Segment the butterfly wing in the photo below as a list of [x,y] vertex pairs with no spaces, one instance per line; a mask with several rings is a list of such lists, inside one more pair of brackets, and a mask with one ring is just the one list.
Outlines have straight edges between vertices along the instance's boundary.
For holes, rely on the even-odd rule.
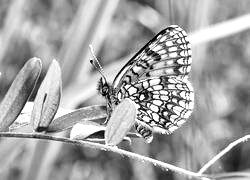
[[[173,77],[162,76],[158,77],[154,77],[143,80],[133,84],[127,85],[119,91],[118,95],[121,99],[128,98],[134,101],[137,109],[137,123],[142,124],[146,129],[151,130],[164,134],[170,134],[184,123],[188,119],[192,112],[194,104],[194,96],[193,89],[191,83],[186,79],[188,78],[181,79]],[[145,131],[146,137],[149,132]]]
[[186,79],[191,69],[191,46],[187,38],[187,34],[178,26],[174,25],[167,28],[160,32],[139,51],[121,70],[116,77],[113,83],[117,98],[121,100],[125,98],[129,98],[134,101],[137,108],[137,118],[136,129],[146,140],[150,141],[152,138],[152,131],[154,132],[167,133],[168,134],[172,132],[185,122],[192,112],[194,99],[192,84]]
[[117,92],[125,85],[137,82],[141,80],[146,79],[150,77],[167,76],[178,76],[182,78],[186,76],[190,72],[192,59],[191,58],[191,46],[187,38],[186,32],[176,25],[172,25],[163,30],[159,33],[140,50],[135,56],[131,58],[125,66],[119,72],[114,80],[113,85]]

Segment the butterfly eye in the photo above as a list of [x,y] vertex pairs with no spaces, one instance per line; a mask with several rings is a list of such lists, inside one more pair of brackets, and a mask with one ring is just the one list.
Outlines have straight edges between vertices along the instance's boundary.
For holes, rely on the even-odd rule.
[[103,95],[107,95],[109,90],[108,86],[105,84],[104,85],[102,89],[102,93]]
[[108,93],[109,86],[108,85],[103,79],[104,78],[100,78],[98,84],[97,89],[102,96],[106,96]]

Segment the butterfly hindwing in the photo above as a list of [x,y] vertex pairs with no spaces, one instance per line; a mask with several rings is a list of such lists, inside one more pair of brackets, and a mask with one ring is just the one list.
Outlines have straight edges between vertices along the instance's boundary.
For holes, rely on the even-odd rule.
[[180,126],[187,120],[191,113],[193,108],[193,104],[194,98],[193,89],[190,82],[186,79],[181,79],[173,77],[162,76],[160,77],[152,77],[144,80],[124,86],[118,93],[118,97],[122,98],[129,98],[134,101],[137,108],[137,122],[145,127],[149,128],[155,132],[159,132],[165,134],[169,134]]

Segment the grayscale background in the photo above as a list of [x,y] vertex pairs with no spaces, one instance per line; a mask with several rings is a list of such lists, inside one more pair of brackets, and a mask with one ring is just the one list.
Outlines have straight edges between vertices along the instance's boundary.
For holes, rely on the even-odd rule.
[[[132,145],[121,143],[118,147],[196,172],[208,161],[217,154],[230,143],[243,136],[250,133],[250,0],[154,0],[123,0],[62,0],[58,1],[40,0],[0,0],[0,70],[2,74],[0,78],[0,101],[3,98],[15,76],[27,60],[33,57],[40,57],[44,63],[42,78],[45,74],[46,70],[52,59],[57,59],[62,67],[63,91],[61,107],[72,109],[97,104],[105,104],[101,96],[97,96],[96,85],[100,76],[89,62],[90,54],[88,46],[92,44],[108,79],[111,82],[120,69],[133,55],[137,51],[162,29],[172,24],[177,24],[187,32],[192,46],[193,60],[190,78],[195,90],[195,109],[189,121],[174,133],[170,135],[155,135],[152,144],[147,144],[141,139],[134,139]],[[170,171],[164,171],[149,164],[132,160],[113,153],[96,150],[59,143],[21,139],[14,139],[0,138],[0,180],[123,180],[182,180],[187,178]],[[211,174],[234,172],[250,171],[250,142],[245,142],[234,148],[210,168],[206,173]]]

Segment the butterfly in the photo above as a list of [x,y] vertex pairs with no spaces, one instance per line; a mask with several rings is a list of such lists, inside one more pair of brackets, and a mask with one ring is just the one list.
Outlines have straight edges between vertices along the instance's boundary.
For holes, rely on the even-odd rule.
[[99,72],[104,76],[100,78],[98,85],[98,90],[101,95],[105,97],[107,104],[107,122],[115,107],[124,99],[128,98],[133,101],[137,110],[135,128],[140,135],[145,138],[146,142],[151,142],[153,138],[153,133],[170,134],[187,121],[193,111],[194,103],[194,93],[193,88],[188,78],[189,73],[191,69],[191,46],[188,40],[186,32],[183,29],[176,25],[171,25],[160,32],[133,56],[123,67],[116,76],[112,84],[109,84],[100,69]]

